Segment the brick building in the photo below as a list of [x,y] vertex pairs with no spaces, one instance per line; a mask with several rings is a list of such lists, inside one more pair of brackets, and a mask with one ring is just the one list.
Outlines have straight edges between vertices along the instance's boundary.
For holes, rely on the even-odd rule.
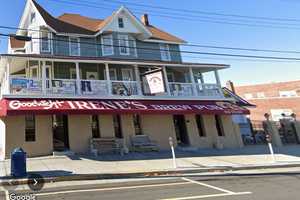
[[237,94],[244,98],[248,101],[257,106],[254,108],[250,108],[251,112],[250,119],[252,120],[259,121],[264,120],[264,113],[270,113],[273,120],[277,121],[281,118],[281,114],[284,113],[288,116],[292,113],[295,113],[299,118],[300,114],[300,80],[296,80],[298,81],[293,81],[273,83],[260,84],[243,86],[235,86],[234,89]]

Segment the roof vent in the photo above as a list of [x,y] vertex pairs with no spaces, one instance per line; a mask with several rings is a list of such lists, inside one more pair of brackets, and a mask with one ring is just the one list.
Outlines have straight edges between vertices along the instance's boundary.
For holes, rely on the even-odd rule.
[[142,23],[146,26],[149,26],[150,25],[148,17],[148,14],[143,14],[141,18]]

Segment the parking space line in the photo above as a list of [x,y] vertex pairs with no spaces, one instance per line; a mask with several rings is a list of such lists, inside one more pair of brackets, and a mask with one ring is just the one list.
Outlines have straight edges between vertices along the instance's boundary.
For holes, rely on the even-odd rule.
[[162,200],[187,200],[198,199],[211,198],[216,197],[231,196],[242,195],[251,194],[251,192],[239,192],[237,193],[222,193],[218,194],[204,195],[195,196],[179,197],[175,198],[159,199]]
[[200,182],[190,179],[186,178],[182,178],[182,180],[183,180],[196,184],[207,187],[213,189],[229,194],[235,194],[235,192],[228,190],[224,189],[214,186],[204,183]]
[[143,188],[154,187],[171,186],[182,185],[193,184],[190,182],[179,182],[175,183],[171,183],[155,184],[142,185],[132,186],[117,187],[107,188],[90,189],[82,190],[72,190],[53,192],[37,193],[34,195],[39,196],[46,196],[62,194],[71,193],[76,193],[89,192],[106,191],[118,190],[133,189]]

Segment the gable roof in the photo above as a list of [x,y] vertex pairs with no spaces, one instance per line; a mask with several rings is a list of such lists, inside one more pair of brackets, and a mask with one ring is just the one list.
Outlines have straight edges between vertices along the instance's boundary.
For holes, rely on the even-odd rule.
[[[114,14],[113,14],[105,19],[97,19],[84,16],[78,14],[66,13],[56,18],[51,15],[34,0],[32,0],[35,6],[45,21],[47,25],[48,25],[57,32],[62,33],[68,33],[88,35],[95,35],[105,27],[112,19]],[[154,39],[178,43],[185,43],[185,41],[173,35],[151,25],[147,26],[144,25],[147,30],[153,34],[150,39]]]
[[18,40],[14,37],[9,37],[10,41],[10,47],[14,49],[24,48],[25,46],[25,41],[21,40]]

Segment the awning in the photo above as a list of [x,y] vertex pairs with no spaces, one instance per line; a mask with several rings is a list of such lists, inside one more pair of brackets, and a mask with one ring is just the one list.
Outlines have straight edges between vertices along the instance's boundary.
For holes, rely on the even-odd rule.
[[225,114],[229,115],[234,114],[249,114],[249,110],[234,104],[234,103],[227,101],[199,101],[191,100],[187,101],[183,100],[118,100],[81,100],[59,99],[2,99],[0,103],[0,116],[32,114],[107,114],[111,113],[128,114],[138,113],[141,114]]

